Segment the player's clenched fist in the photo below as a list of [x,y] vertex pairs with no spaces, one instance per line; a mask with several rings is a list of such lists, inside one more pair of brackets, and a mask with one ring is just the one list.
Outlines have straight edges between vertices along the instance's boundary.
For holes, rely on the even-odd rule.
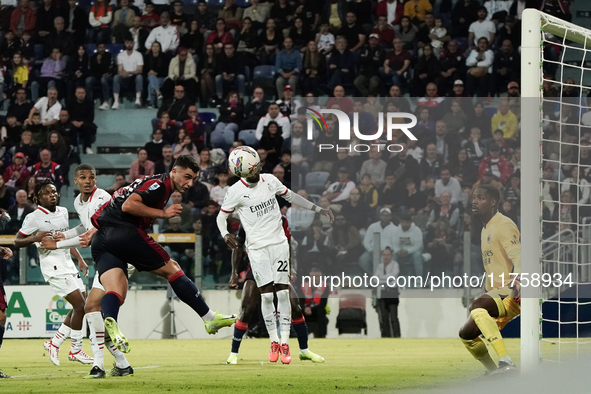
[[181,204],[172,204],[167,208],[163,210],[164,213],[163,218],[168,219],[177,216],[179,216],[182,211],[182,207]]

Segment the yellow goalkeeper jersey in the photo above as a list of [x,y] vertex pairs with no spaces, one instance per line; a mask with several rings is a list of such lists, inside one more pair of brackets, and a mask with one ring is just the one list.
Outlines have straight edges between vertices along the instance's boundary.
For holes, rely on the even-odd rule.
[[[520,233],[517,227],[513,221],[501,213],[497,212],[483,228],[481,235],[481,246],[484,268],[487,274],[486,289],[488,291],[494,288],[508,285],[513,279],[509,273],[521,273],[514,269],[515,264],[520,270]],[[492,274],[492,281],[490,276]]]

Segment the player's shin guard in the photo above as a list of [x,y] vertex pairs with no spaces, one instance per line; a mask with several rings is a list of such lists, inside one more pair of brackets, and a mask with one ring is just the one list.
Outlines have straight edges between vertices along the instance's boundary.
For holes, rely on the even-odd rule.
[[468,351],[472,354],[474,358],[481,362],[489,372],[494,371],[497,367],[495,363],[491,357],[485,343],[478,337],[472,340],[467,340],[461,339]]
[[276,292],[277,298],[277,311],[280,324],[281,340],[281,344],[289,344],[290,331],[291,327],[291,307],[289,291],[288,288],[284,290],[280,290]]
[[62,323],[52,339],[51,340],[54,346],[59,348],[64,341],[70,336],[71,332],[71,328]]
[[246,332],[248,327],[248,323],[245,323],[239,320],[237,320],[234,327],[234,332],[232,340],[232,344],[231,353],[238,353],[241,343],[242,339]]
[[202,317],[204,317],[211,310],[203,298],[195,284],[181,271],[177,271],[174,275],[169,278],[168,281],[178,298],[189,306]]
[[90,340],[93,353],[94,361],[93,365],[98,367],[102,370],[104,370],[104,356],[105,334],[104,322],[102,316],[101,312],[91,312],[86,314],[87,321],[90,331]]
[[122,297],[118,293],[109,291],[102,298],[100,302],[101,310],[102,310],[103,318],[111,317],[116,321],[118,317],[118,314],[120,307],[123,303]]
[[299,345],[300,351],[305,353],[308,349],[308,330],[307,325],[303,316],[292,320],[292,325],[296,333]]
[[130,365],[125,356],[124,353],[117,349],[113,342],[112,342],[110,338],[105,341],[105,345],[115,359],[115,363],[116,367],[121,368],[126,368],[130,366]]
[[480,330],[484,337],[491,345],[496,352],[499,358],[503,358],[509,356],[499,329],[494,319],[490,315],[486,309],[480,308],[476,308],[469,313]]
[[270,293],[261,293],[261,310],[265,323],[271,342],[280,342],[277,334],[276,320],[275,313],[275,308],[273,300],[274,296],[272,292]]

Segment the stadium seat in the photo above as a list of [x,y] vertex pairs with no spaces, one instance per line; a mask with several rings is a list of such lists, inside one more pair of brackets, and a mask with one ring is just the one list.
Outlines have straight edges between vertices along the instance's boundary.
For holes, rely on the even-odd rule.
[[200,112],[202,113],[198,113],[198,119],[206,125],[211,125],[215,123],[216,121],[216,114],[211,112]]
[[236,0],[235,4],[239,7],[243,8],[247,8],[251,5],[249,0]]
[[245,141],[246,145],[251,146],[255,146],[257,143],[256,134],[256,130],[252,129],[248,129],[246,130],[241,130],[238,135],[238,139],[241,139]]
[[253,86],[261,86],[265,92],[267,97],[269,94],[274,97],[275,93],[275,80],[276,70],[275,66],[262,65],[254,67]]
[[45,58],[44,48],[42,44],[35,44],[34,47],[35,64],[41,64]]
[[96,52],[97,45],[94,43],[88,43],[84,45],[86,53],[89,57]]
[[106,44],[106,50],[112,54],[112,56],[116,56],[124,49],[124,45],[122,44],[116,43]]
[[324,186],[330,175],[330,173],[326,172],[311,172],[306,174],[305,183],[305,188],[308,193],[315,194],[321,194],[325,190]]
[[336,327],[338,330],[339,334],[351,333],[360,334],[364,330],[367,336],[367,327],[365,306],[366,302],[365,296],[361,294],[347,294],[345,295],[341,295],[339,301],[339,313],[337,317]]
[[206,3],[209,5],[213,6],[222,7],[225,2],[225,0],[206,0]]
[[498,109],[495,107],[485,107],[484,109],[484,113],[489,117],[491,118],[497,113]]

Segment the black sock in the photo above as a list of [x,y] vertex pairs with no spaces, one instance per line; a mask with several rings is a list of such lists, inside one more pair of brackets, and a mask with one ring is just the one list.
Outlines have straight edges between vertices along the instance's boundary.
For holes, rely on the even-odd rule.
[[234,327],[234,334],[232,340],[232,345],[231,352],[234,353],[238,353],[241,342],[242,339],[247,330],[248,324],[244,323],[239,320],[237,320]]
[[108,317],[112,317],[113,319],[117,320],[118,314],[120,308],[121,302],[121,297],[116,293],[112,292],[108,292],[101,298],[100,304],[104,320]]
[[202,317],[208,313],[210,309],[209,307],[203,298],[195,284],[180,271],[181,274],[172,276],[169,280],[170,285],[179,299],[188,305]]
[[297,335],[300,350],[301,349],[308,349],[308,330],[307,325],[304,318],[302,316],[300,319],[292,320],[292,325]]
[[2,346],[4,333],[5,333],[5,328],[4,326],[0,326],[0,347]]

